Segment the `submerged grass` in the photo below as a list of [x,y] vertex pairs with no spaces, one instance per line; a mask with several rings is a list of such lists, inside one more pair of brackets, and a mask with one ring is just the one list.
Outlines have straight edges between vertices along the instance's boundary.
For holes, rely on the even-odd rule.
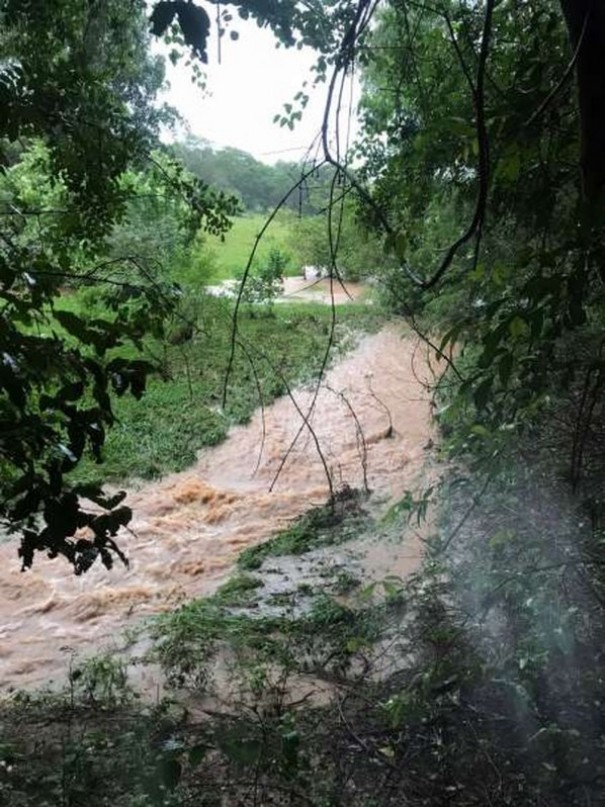
[[347,518],[343,518],[344,512],[341,503],[330,502],[325,505],[313,508],[298,518],[287,528],[261,544],[247,548],[239,554],[237,564],[240,569],[249,570],[259,569],[267,558],[289,555],[301,555],[318,548],[338,544],[359,535],[367,520],[357,501],[357,497],[353,494],[348,501]]
[[329,677],[342,673],[350,667],[360,650],[369,647],[379,636],[384,606],[355,608],[342,604],[324,591],[313,597],[310,609],[296,615],[284,611],[276,615],[264,613],[262,604],[252,598],[242,599],[240,594],[233,600],[232,592],[221,590],[213,597],[189,602],[174,612],[160,616],[156,622],[154,655],[160,662],[169,682],[173,685],[190,687],[199,693],[213,694],[213,662],[220,651],[233,660],[233,682],[252,670],[269,665],[285,676],[302,672]]
[[209,683],[214,654],[221,649],[235,655],[244,667],[247,663],[276,665],[287,672],[324,668],[328,660],[331,667],[347,668],[356,653],[378,636],[378,614],[383,607],[366,601],[359,607],[342,603],[337,597],[343,594],[342,575],[335,566],[319,588],[309,592],[302,607],[287,575],[283,579],[284,590],[274,591],[262,573],[252,574],[267,557],[302,554],[318,547],[341,542],[359,534],[362,523],[367,526],[369,518],[361,511],[355,494],[351,491],[345,499],[310,510],[289,528],[262,545],[243,553],[239,566],[247,571],[236,574],[211,597],[192,601],[173,612],[158,617],[155,630],[157,656],[171,682],[205,688]]

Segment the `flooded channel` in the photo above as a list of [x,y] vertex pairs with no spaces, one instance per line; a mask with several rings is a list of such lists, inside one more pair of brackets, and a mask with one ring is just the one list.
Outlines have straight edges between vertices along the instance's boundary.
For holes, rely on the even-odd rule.
[[[225,443],[201,453],[196,464],[186,471],[129,490],[128,502],[135,512],[131,531],[120,536],[120,545],[130,558],[130,566],[107,571],[99,564],[83,577],[74,577],[63,561],[38,558],[33,570],[20,574],[15,544],[0,545],[0,691],[64,682],[72,654],[99,652],[116,641],[125,629],[188,598],[211,594],[226,578],[240,550],[265,539],[312,506],[323,503],[330,492],[324,468],[327,464],[335,487],[363,487],[366,482],[378,507],[401,497],[423,467],[430,431],[430,395],[426,386],[433,379],[425,348],[393,324],[378,333],[363,338],[355,349],[329,371],[317,395],[311,387],[295,391],[297,407],[306,414],[314,401],[309,421],[315,436],[305,426],[294,444],[302,420],[288,396],[255,415],[248,425],[234,428]],[[365,564],[387,572],[414,568],[420,548],[408,547],[399,561],[374,546]],[[317,442],[325,460],[318,455]]]

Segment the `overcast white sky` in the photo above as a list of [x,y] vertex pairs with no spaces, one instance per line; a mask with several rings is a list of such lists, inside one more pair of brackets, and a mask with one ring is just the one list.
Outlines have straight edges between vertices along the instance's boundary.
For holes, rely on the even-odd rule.
[[[270,163],[280,160],[298,161],[312,145],[319,131],[323,115],[326,89],[325,84],[311,89],[313,74],[309,71],[316,57],[312,49],[275,48],[276,39],[269,29],[259,29],[254,22],[238,21],[234,28],[239,32],[239,40],[233,41],[226,34],[221,41],[221,64],[218,63],[216,35],[209,43],[209,64],[205,67],[208,77],[206,94],[192,83],[190,70],[183,65],[174,66],[167,60],[167,76],[171,89],[165,96],[166,101],[176,107],[188,123],[192,134],[207,139],[217,146],[232,146],[250,152],[257,158]],[[283,111],[283,104],[291,102],[305,80],[309,82],[307,89],[311,97],[301,122],[297,122],[293,131],[273,123],[274,116]],[[347,115],[344,109],[343,120],[346,125]],[[341,137],[345,136],[341,126]]]

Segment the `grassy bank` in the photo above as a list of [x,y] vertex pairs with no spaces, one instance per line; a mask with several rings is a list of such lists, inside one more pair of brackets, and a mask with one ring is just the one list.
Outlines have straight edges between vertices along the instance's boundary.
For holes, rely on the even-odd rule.
[[[286,387],[313,378],[321,366],[331,330],[331,309],[324,305],[293,304],[274,306],[272,313],[264,309],[245,310],[240,319],[237,349],[225,409],[221,408],[224,381],[231,348],[231,322],[232,304],[223,300],[200,295],[187,301],[187,317],[195,322],[196,328],[190,329],[177,319],[173,326],[172,339],[185,338],[182,344],[164,344],[148,344],[148,352],[161,364],[164,378],[153,377],[141,401],[125,396],[117,400],[115,406],[116,424],[108,434],[102,465],[97,466],[90,459],[84,462],[78,472],[85,480],[101,477],[115,482],[135,477],[149,479],[182,469],[193,463],[197,450],[221,442],[232,424],[246,422],[261,402],[265,405],[286,392]],[[383,320],[380,312],[361,306],[347,305],[338,309],[333,356],[353,343],[353,332],[376,329]]]

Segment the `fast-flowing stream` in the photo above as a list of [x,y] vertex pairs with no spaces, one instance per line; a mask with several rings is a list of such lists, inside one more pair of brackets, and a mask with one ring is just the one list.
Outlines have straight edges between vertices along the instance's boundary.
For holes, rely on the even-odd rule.
[[[133,533],[122,534],[119,543],[130,559],[129,569],[117,565],[110,573],[98,564],[82,578],[73,576],[64,562],[38,557],[33,570],[20,574],[15,543],[0,545],[0,692],[65,681],[71,654],[99,652],[118,638],[124,629],[187,598],[210,594],[224,581],[239,551],[263,540],[310,507],[324,502],[329,492],[323,464],[318,454],[315,438],[304,428],[275,481],[275,476],[302,421],[288,396],[257,414],[247,426],[234,428],[225,443],[201,453],[197,464],[186,471],[131,490],[127,500],[134,510]],[[309,420],[336,486],[363,487],[364,474],[375,499],[383,502],[401,497],[421,470],[430,433],[430,403],[425,384],[432,379],[425,349],[394,325],[366,338],[326,375]],[[307,387],[294,393],[299,407],[307,413],[315,392]],[[389,557],[376,557],[377,566],[391,567]]]

